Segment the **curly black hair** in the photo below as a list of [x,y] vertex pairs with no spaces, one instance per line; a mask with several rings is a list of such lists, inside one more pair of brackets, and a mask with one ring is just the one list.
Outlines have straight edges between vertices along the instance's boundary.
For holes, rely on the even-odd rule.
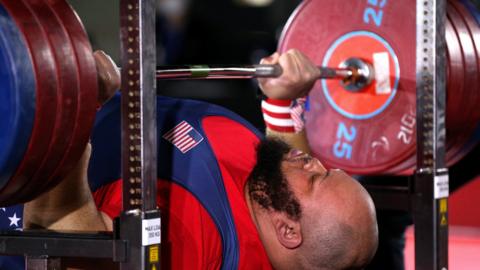
[[251,198],[264,208],[286,213],[292,220],[299,220],[301,215],[301,208],[299,202],[290,188],[288,183],[283,174],[281,168],[281,164],[285,156],[292,149],[289,145],[278,139],[269,138],[261,141],[257,147],[257,162],[250,175],[248,181],[249,194]]

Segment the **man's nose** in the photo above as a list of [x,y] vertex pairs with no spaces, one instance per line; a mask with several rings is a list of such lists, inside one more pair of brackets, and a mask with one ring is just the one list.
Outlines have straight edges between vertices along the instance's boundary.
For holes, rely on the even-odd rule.
[[309,162],[305,164],[304,169],[310,171],[326,171],[326,169],[320,161],[316,158],[312,158]]

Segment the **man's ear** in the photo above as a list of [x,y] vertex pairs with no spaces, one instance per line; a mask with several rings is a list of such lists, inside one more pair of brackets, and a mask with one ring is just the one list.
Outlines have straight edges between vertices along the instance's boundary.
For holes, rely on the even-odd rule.
[[276,235],[279,242],[285,247],[289,249],[294,249],[300,246],[303,240],[302,235],[300,222],[293,220],[286,215],[282,213],[273,213],[272,216],[272,220]]

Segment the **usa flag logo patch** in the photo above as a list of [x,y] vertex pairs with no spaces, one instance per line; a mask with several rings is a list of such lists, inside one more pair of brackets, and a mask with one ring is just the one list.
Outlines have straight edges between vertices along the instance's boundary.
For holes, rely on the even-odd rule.
[[204,139],[202,135],[187,122],[183,121],[180,123],[171,130],[166,133],[162,137],[171,143],[184,154],[186,153],[198,145]]

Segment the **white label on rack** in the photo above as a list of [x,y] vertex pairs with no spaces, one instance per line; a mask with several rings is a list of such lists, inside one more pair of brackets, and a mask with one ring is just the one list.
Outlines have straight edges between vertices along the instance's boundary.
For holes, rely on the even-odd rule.
[[156,244],[160,244],[161,240],[161,225],[160,218],[156,218],[154,219],[150,219],[142,220],[142,245],[145,246]]
[[374,53],[373,56],[375,75],[376,86],[375,91],[377,95],[389,95],[392,91],[391,87],[390,74],[390,67],[389,54],[386,52],[382,52],[378,53]]
[[449,179],[448,174],[444,175],[436,176],[434,178],[434,198],[436,199],[447,198],[449,195]]

